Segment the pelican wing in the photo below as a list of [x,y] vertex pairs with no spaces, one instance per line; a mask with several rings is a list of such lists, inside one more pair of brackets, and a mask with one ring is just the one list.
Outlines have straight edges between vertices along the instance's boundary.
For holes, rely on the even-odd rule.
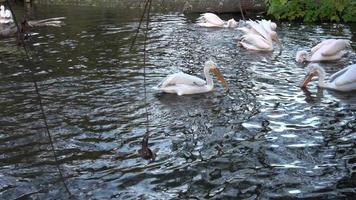
[[198,23],[199,26],[204,27],[217,27],[217,25],[209,23]]
[[222,26],[224,25],[224,21],[216,15],[212,13],[205,13],[203,14],[198,18],[198,22],[201,23],[208,23],[218,26]]
[[263,20],[257,22],[266,30],[264,31],[271,32],[273,31],[271,27],[272,25],[271,26],[271,21],[270,20],[268,21],[263,19]]
[[167,76],[160,84],[159,82],[158,87],[163,88],[169,86],[178,84],[193,85],[205,85],[206,83],[206,81],[202,79],[195,76],[194,76],[180,72],[181,73],[177,73]]
[[246,48],[252,50],[273,50],[273,48],[271,44],[269,44],[269,42],[261,36],[256,34],[246,34],[248,35],[244,35],[242,38],[241,44]]
[[314,53],[318,50],[323,46],[329,44],[334,40],[336,39],[326,39],[328,40],[323,40],[323,41],[319,43],[311,49],[311,53],[313,54]]
[[335,85],[339,87],[342,86],[350,84],[356,84],[356,64],[354,64],[338,72],[331,76],[330,80],[333,81],[335,81]]
[[257,32],[263,37],[266,39],[270,38],[269,37],[269,35],[266,31],[261,25],[254,21],[250,20],[246,22],[247,24]]
[[338,53],[346,48],[346,44],[345,40],[335,40],[327,44],[322,46],[319,50],[320,50],[322,55],[325,56],[332,56]]
[[244,27],[240,27],[236,29],[240,31],[244,34],[260,34],[254,30],[255,29]]

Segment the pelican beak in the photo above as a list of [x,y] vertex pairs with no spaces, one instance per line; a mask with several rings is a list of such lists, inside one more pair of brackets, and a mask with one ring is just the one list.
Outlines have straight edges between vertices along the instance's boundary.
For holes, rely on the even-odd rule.
[[312,79],[315,75],[314,73],[308,73],[305,77],[303,81],[301,82],[300,87],[302,88],[306,88],[306,87],[308,84]]
[[218,68],[214,67],[216,68],[211,69],[212,72],[217,78],[225,88],[225,91],[228,91],[229,89],[227,81],[226,81],[221,73]]

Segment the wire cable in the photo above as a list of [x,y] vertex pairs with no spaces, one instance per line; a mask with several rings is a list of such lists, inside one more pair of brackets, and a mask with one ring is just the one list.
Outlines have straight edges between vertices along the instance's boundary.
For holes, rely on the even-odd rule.
[[[58,160],[56,151],[54,146],[52,137],[49,128],[46,115],[44,109],[42,99],[37,82],[34,77],[35,77],[34,71],[30,68],[30,73],[33,79],[35,90],[37,97],[37,101],[38,101],[41,113],[44,123],[46,132],[48,136],[51,147],[55,161],[55,164],[58,170],[60,177],[61,181],[63,184],[67,193],[68,193],[71,198],[73,196],[72,195],[66,183],[65,183],[63,174]],[[22,40],[21,46],[24,48],[26,58],[25,61],[28,67],[31,62],[31,57],[29,56],[29,52],[26,46],[25,42],[21,36],[22,33],[16,19],[16,17],[14,13],[10,3],[9,0],[6,0],[6,3],[12,15],[14,23],[16,24],[17,30],[17,37]]]

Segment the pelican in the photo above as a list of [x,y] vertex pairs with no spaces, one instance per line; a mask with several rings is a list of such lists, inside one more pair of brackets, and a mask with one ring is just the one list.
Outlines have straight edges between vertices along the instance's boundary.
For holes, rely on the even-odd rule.
[[280,41],[277,34],[274,30],[276,29],[277,25],[271,21],[263,20],[255,22],[255,21],[250,20],[245,23],[250,27],[241,27],[237,29],[246,34],[241,37],[241,41],[238,44],[249,50],[260,51],[273,51],[273,41],[276,41],[279,46],[281,46]]
[[244,34],[241,38],[241,40],[238,44],[245,48],[249,50],[258,51],[273,51],[273,45],[271,41],[266,39],[262,36],[258,34],[250,33],[245,35]]
[[298,51],[296,55],[296,61],[301,63],[302,62],[307,61],[311,62],[324,61],[333,61],[341,59],[346,53],[345,49],[349,47],[350,47],[350,41],[345,39],[328,39],[321,42],[311,49],[310,53],[309,54],[306,50]]
[[238,26],[238,22],[236,22],[233,18],[229,20],[226,22],[216,15],[212,13],[203,13],[205,14],[201,14],[201,15],[198,19],[198,25],[204,27],[222,27],[233,28]]
[[302,82],[300,86],[300,87],[305,88],[312,79],[315,76],[319,76],[318,86],[324,88],[344,92],[356,90],[356,64],[351,65],[335,73],[330,77],[329,81],[325,82],[325,78],[326,74],[324,69],[318,65],[314,64],[310,67],[309,71]]
[[154,89],[159,90],[163,92],[170,93],[174,93],[180,96],[183,95],[193,94],[204,93],[212,91],[214,86],[212,77],[210,76],[210,72],[214,73],[217,77],[217,78],[228,91],[228,85],[226,81],[218,69],[216,65],[213,61],[206,61],[204,68],[204,73],[206,80],[204,80],[195,76],[189,75],[181,72],[170,75],[166,77],[163,81],[159,83],[157,87],[154,87]]
[[6,9],[5,8],[2,4],[0,7],[0,24],[5,24],[12,23],[13,21],[12,17],[11,12],[10,10]]

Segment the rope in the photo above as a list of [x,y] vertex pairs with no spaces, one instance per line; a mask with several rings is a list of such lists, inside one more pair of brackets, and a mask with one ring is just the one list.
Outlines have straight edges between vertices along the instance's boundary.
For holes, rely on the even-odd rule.
[[[59,163],[53,142],[53,141],[49,128],[47,121],[47,118],[43,106],[41,94],[40,94],[38,85],[34,77],[35,75],[32,69],[30,69],[30,73],[33,78],[34,88],[35,86],[35,91],[37,95],[37,99],[39,104],[41,113],[45,126],[46,132],[48,136],[51,147],[55,161],[55,164],[58,170],[60,177],[61,181],[63,184],[67,193],[68,193],[71,198],[73,196],[72,195],[67,185],[64,180],[63,174],[61,169]],[[21,32],[14,13],[10,3],[9,4],[9,0],[6,0],[6,3],[12,15],[15,24],[16,24],[18,35],[18,39],[22,39],[22,45],[25,51],[26,60],[25,58],[26,64],[31,63],[31,59],[29,55],[29,52],[26,46],[25,42],[21,36]]]
[[149,1],[148,11],[146,20],[146,28],[144,34],[144,53],[143,62],[144,68],[143,66],[144,74],[144,81],[143,85],[144,89],[144,101],[145,105],[146,119],[146,133],[148,136],[149,130],[149,115],[148,110],[147,97],[146,80],[146,51],[147,41],[147,37],[149,26],[150,15],[151,5],[152,0],[147,0],[148,3]]
[[139,25],[137,29],[134,37],[131,43],[130,47],[130,51],[131,51],[134,45],[137,38],[139,32],[141,28],[144,17],[148,7],[148,2],[149,4],[150,0],[146,0],[145,3],[144,11],[143,12],[140,19]]
[[149,137],[149,118],[148,105],[147,98],[146,79],[146,75],[147,53],[146,55],[147,40],[149,28],[150,14],[152,2],[152,0],[146,0],[145,3],[145,7],[140,19],[139,25],[136,31],[135,35],[133,39],[130,47],[130,51],[131,51],[134,45],[143,22],[146,13],[146,26],[144,32],[144,39],[143,60],[143,83],[144,93],[145,115],[145,125],[146,131],[143,137],[142,142],[142,148],[138,151],[141,157],[145,159],[151,159],[151,161],[155,161],[155,155],[149,147],[148,143]]
[[241,0],[239,0],[239,6],[240,12],[244,21],[245,21],[245,19],[242,8],[241,4]]

